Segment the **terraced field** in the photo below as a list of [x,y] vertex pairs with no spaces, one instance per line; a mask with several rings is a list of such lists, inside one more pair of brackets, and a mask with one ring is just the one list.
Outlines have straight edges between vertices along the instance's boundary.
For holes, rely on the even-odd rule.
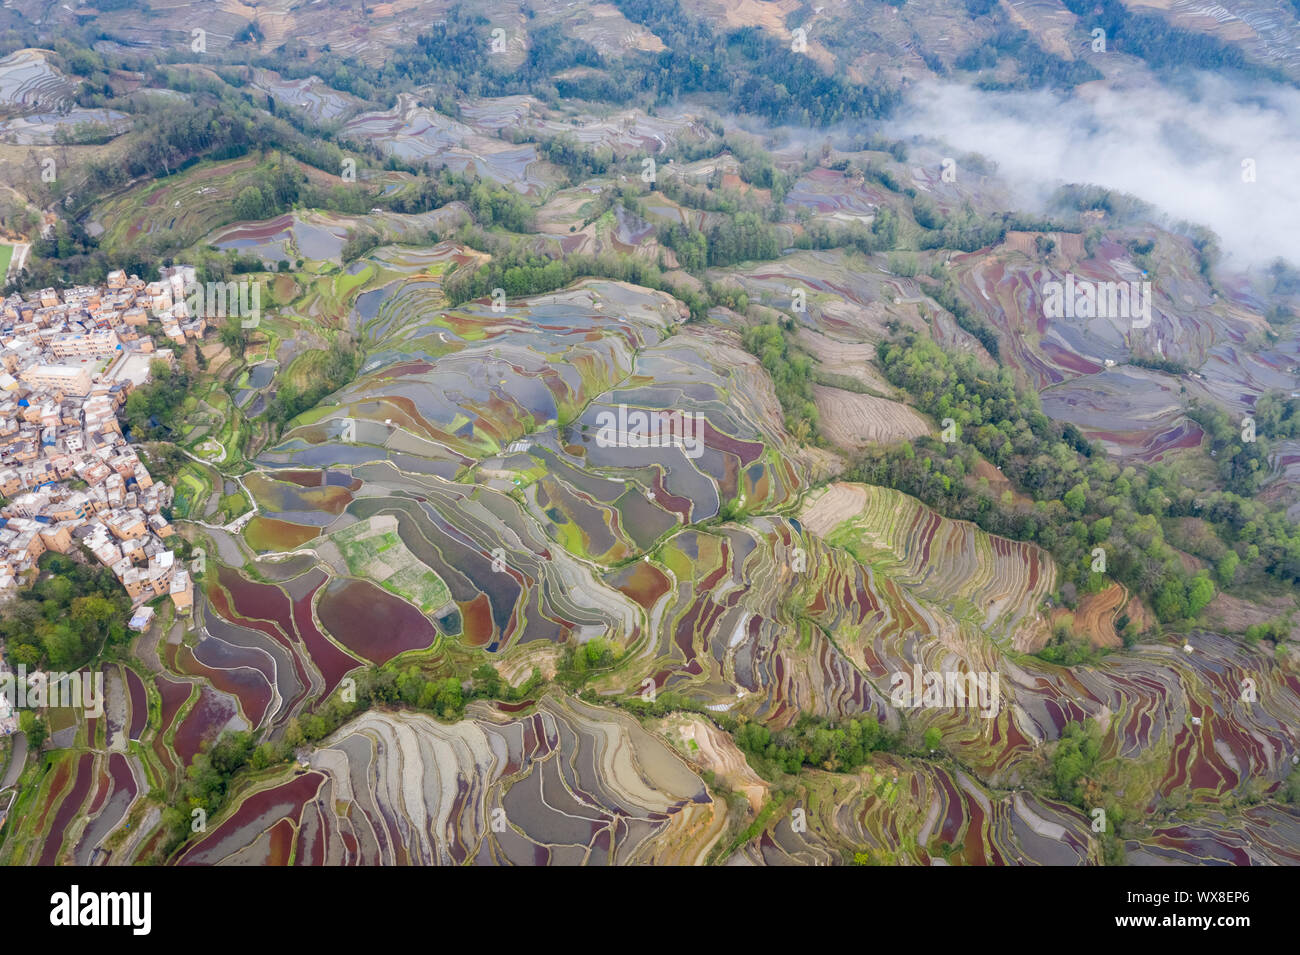
[[0,122],[0,141],[24,146],[39,145],[53,145],[60,142],[60,133],[68,134],[74,142],[84,135],[95,141],[102,136],[110,139],[130,129],[131,121],[128,115],[117,110],[101,109],[73,109],[66,112],[33,113]]
[[267,220],[237,223],[217,230],[206,240],[220,250],[233,250],[244,255],[252,255],[271,265],[283,260],[303,259],[316,263],[330,263],[341,267],[340,255],[350,233],[368,227],[380,229],[395,241],[424,238],[429,231],[448,231],[467,219],[460,203],[453,203],[432,212],[418,215],[384,213],[350,216],[318,212],[290,213]]
[[[1038,606],[1054,589],[1055,570],[1049,557],[1033,546],[992,537],[963,522],[951,522],[917,506],[913,498],[881,488],[860,485],[861,503],[855,514],[821,532],[828,542],[848,547],[856,558],[894,581],[900,581],[933,602],[960,597],[978,619],[980,629],[989,636],[1001,636],[1012,645],[1023,646],[1032,642]],[[826,528],[841,505],[828,501],[825,517],[820,498],[811,500],[803,514],[810,527]]]
[[[706,533],[683,529],[648,561],[589,584],[584,603],[609,586],[632,597],[639,618],[621,668],[596,682],[598,697],[635,694],[646,680],[721,713],[743,714],[779,728],[801,713],[874,716],[887,724],[942,725],[945,744],[994,785],[915,760],[884,756],[856,775],[805,773],[796,801],[768,807],[758,831],[728,851],[751,861],[849,861],[864,853],[877,861],[1092,863],[1100,851],[1080,810],[1011,790],[1036,761],[1037,746],[1056,737],[1068,719],[1096,719],[1104,728],[1106,753],[1131,764],[1128,797],[1144,806],[1177,796],[1212,805],[1253,774],[1285,774],[1289,767],[1287,726],[1300,715],[1300,700],[1285,671],[1272,660],[1208,634],[1193,634],[1194,653],[1155,644],[1100,667],[1069,671],[1015,655],[1011,648],[1044,623],[1037,605],[1052,586],[1050,562],[1039,552],[936,517],[902,495],[864,486],[834,485],[807,505],[800,521],[808,532],[830,538],[831,550],[786,522],[756,517]],[[369,714],[315,756],[314,769],[338,785],[347,772],[374,835],[361,835],[340,817],[302,816],[308,799],[262,799],[252,790],[232,821],[189,851],[215,852],[186,859],[281,858],[279,821],[287,817],[304,837],[325,840],[307,858],[332,860],[513,859],[588,861],[593,851],[620,853],[618,830],[608,840],[602,799],[568,783],[583,823],[574,833],[555,831],[525,803],[493,797],[497,771],[486,764],[474,775],[485,787],[417,797],[390,772],[343,770],[374,745],[355,750],[345,739],[413,722],[416,737],[384,736],[383,753],[405,753],[404,765],[425,747],[423,733],[493,734],[487,709],[448,729],[419,716]],[[889,702],[890,673],[916,663],[930,670],[997,668],[1003,672],[1003,704],[992,720],[959,708],[900,712]],[[693,809],[633,852],[635,858],[700,858],[715,842],[726,803],[700,794]],[[682,757],[762,804],[766,788],[726,755],[727,747],[700,727],[673,721],[661,731]],[[384,836],[378,819],[450,819],[418,846]],[[1214,700],[1247,675],[1269,687],[1257,705],[1230,705],[1231,714],[1216,718]],[[1236,836],[1229,829],[1221,844],[1204,832],[1193,837],[1196,853],[1228,852]],[[1129,845],[1129,852],[1167,852],[1168,835],[1160,831]],[[1256,858],[1282,862],[1290,851],[1282,841],[1250,848]],[[357,778],[393,780],[366,797],[355,790]],[[489,829],[494,808],[503,808],[510,834]],[[540,718],[571,705],[551,696],[538,711]],[[790,828],[794,808],[806,810],[807,832]],[[751,588],[750,580],[769,580],[777,586]],[[355,838],[329,836],[332,827]]]
[[858,450],[870,443],[890,443],[931,433],[934,429],[925,419],[906,405],[869,395],[819,386],[813,388],[819,416],[819,427],[834,444],[849,450]]
[[757,865],[836,864],[848,861],[878,865],[1000,865],[1029,863],[1054,866],[1098,863],[1096,845],[1089,832],[1089,821],[1076,808],[1019,791],[1005,794],[991,793],[966,774],[937,766],[885,758],[871,768],[852,776],[810,771],[799,790],[738,853],[738,858]]
[[891,201],[887,190],[869,185],[864,181],[850,181],[844,174],[819,167],[797,181],[786,195],[786,204],[796,209],[808,208],[818,216],[839,223],[861,222],[869,224],[873,220],[878,209]]
[[[1051,587],[1051,563],[1032,547],[985,536],[970,526],[944,521],[898,493],[870,487],[837,485],[809,505],[803,516],[809,530],[853,552],[886,593],[904,597],[896,610],[867,632],[831,627],[837,644],[871,673],[885,673],[887,659],[904,660],[921,650],[926,671],[946,671],[955,663],[963,670],[1001,670],[1006,703],[989,736],[970,739],[962,761],[969,766],[988,759],[994,780],[1029,756],[1038,742],[1054,739],[1068,719],[1095,718],[1106,732],[1106,746],[1118,756],[1149,762],[1144,783],[1134,782],[1130,797],[1144,810],[1179,791],[1212,801],[1235,788],[1250,772],[1289,773],[1287,726],[1300,700],[1292,675],[1267,657],[1205,632],[1191,635],[1186,653],[1171,645],[1143,645],[1113,662],[1067,671],[1012,652],[1034,644],[1042,619],[1038,606]],[[1269,703],[1232,702],[1243,679],[1271,684]],[[919,619],[937,640],[915,645],[907,637],[908,619]],[[1253,732],[1270,741],[1261,749],[1245,740]]]
[[[319,295],[368,349],[359,378],[291,423],[243,479],[259,506],[244,541],[281,555],[256,563],[258,581],[221,561],[205,583],[198,645],[164,645],[161,726],[151,748],[163,773],[176,774],[211,728],[236,717],[278,732],[325,709],[368,664],[435,671],[482,660],[518,687],[533,668],[557,680],[570,648],[607,647],[611,660],[587,680],[588,707],[558,685],[515,702],[473,702],[460,723],[380,706],[353,717],[314,749],[307,769],[251,775],[204,836],[185,845],[179,862],[353,863],[675,861],[1097,864],[1105,851],[1082,808],[1022,790],[1071,721],[1098,726],[1106,775],[1131,813],[1183,803],[1195,820],[1252,792],[1277,792],[1291,769],[1300,690],[1287,662],[1205,631],[1187,636],[1193,652],[1159,639],[1086,666],[1063,668],[1031,656],[1049,637],[1058,570],[1044,551],[941,517],[900,492],[832,481],[833,459],[790,440],[772,387],[727,328],[689,324],[669,296],[599,279],[505,305],[447,305],[440,292],[441,274],[475,255],[446,243],[428,250],[381,247],[347,272],[356,279]],[[696,713],[786,730],[807,716],[837,722],[866,718],[910,739],[935,729],[952,760],[882,753],[849,774],[809,769],[779,794],[750,768],[730,736],[690,710],[641,724],[617,709],[647,694],[671,694]],[[1267,815],[1230,809],[1222,833],[1154,831],[1125,845],[1138,858],[1238,853],[1243,831]],[[993,695],[966,706],[899,705],[893,694],[899,674],[999,674]],[[650,447],[607,441],[609,423],[638,410],[688,413],[701,424]],[[850,434],[859,442],[911,437],[931,429],[900,402],[840,390],[883,423]],[[1112,646],[1122,593],[1084,598],[1074,626]],[[808,329],[807,344],[849,368],[872,347],[840,343]],[[1284,861],[1291,851],[1283,835],[1249,850],[1258,861]],[[1232,688],[1249,678],[1260,690],[1257,702],[1233,702]],[[640,769],[635,780],[620,766],[625,751]],[[210,681],[208,697],[179,680]]]
[[[667,29],[654,3],[468,1],[104,3],[106,10],[15,0],[0,15],[84,30],[99,60],[23,48],[0,60],[0,139],[30,167],[68,129],[99,122],[123,151],[161,108],[220,109],[276,134],[261,151],[189,149],[192,131],[166,131],[167,174],[85,197],[51,183],[5,219],[47,227],[46,267],[80,273],[153,244],[208,271],[262,261],[269,315],[246,340],[228,328],[178,357],[193,377],[173,437],[183,456],[148,447],[176,490],[168,510],[196,583],[192,616],[159,598],[156,624],[103,645],[104,713],[49,712],[46,744],[5,772],[0,863],[239,865],[905,865],[1300,864],[1300,670],[1293,597],[1278,585],[1297,554],[1257,505],[1300,514],[1300,440],[1279,412],[1257,499],[1217,496],[1233,454],[1201,412],[1255,413],[1263,394],[1300,389],[1300,280],[1284,263],[1243,271],[1194,225],[1169,223],[1115,191],[1019,182],[982,157],[958,153],[954,179],[941,127],[900,133],[885,105],[937,78],[1035,105],[1145,90],[1155,67],[1123,30],[1105,59],[1085,53],[1093,18],[1147,15],[1225,41],[1223,49],[1169,34],[1180,53],[1296,69],[1293,17],[1248,0],[1201,7],[1179,0],[1074,14],[1055,0],[804,5],[794,0],[697,0]],[[335,155],[335,145],[363,158],[355,190],[305,191],[284,215],[238,222],[236,198],[288,156]],[[1069,281],[1153,282],[1150,324],[1126,316],[1050,317],[1045,288]],[[176,44],[188,22],[204,23],[213,55],[197,61]],[[1079,571],[1078,554],[1120,538],[1110,570]],[[1188,608],[1202,566],[1220,590],[1203,614]],[[938,440],[950,408],[973,445]],[[314,187],[341,185],[334,171],[299,165]],[[844,480],[851,473],[912,490],[944,513],[899,490]],[[1195,143],[1201,135],[1171,121],[1160,135]],[[655,73],[670,63],[693,71],[676,84]]]
[[391,111],[361,114],[347,121],[344,128],[348,135],[359,140],[373,141],[386,152],[401,158],[425,162],[431,160],[460,171],[472,171],[480,177],[509,186],[525,194],[539,193],[552,178],[532,145],[515,146],[477,132],[463,123],[422,106],[413,97],[403,96]]
[[[138,238],[164,231],[173,231],[193,243],[218,227],[232,222],[234,200],[245,186],[261,184],[259,176],[270,168],[255,156],[222,162],[203,162],[164,180],[141,182],[95,206],[88,216],[88,227],[109,248],[125,247]],[[303,164],[300,168],[314,183],[338,182],[336,178]]]
[[338,120],[363,108],[364,102],[330,87],[318,77],[314,76],[298,80],[286,79],[271,69],[255,69],[251,85],[273,97],[277,102],[303,111],[318,123]]
[[204,685],[202,693],[192,692],[196,684],[159,677],[156,687],[135,669],[114,665],[104,667],[104,710],[101,716],[74,715],[64,731],[63,745],[29,771],[31,775],[8,819],[15,831],[9,833],[4,846],[4,863],[36,865],[69,864],[83,865],[128,864],[137,857],[148,858],[150,835],[159,820],[159,806],[147,799],[148,790],[178,771],[178,752],[190,752],[190,740],[214,735],[227,725],[240,726],[233,695],[209,687],[208,681],[222,673],[191,663]]
[[1199,426],[1183,416],[1177,380],[1170,376],[1130,366],[1124,366],[1104,370],[1093,375],[1072,379],[1042,392],[1042,408],[1049,416],[1075,424],[1092,440],[1098,441],[1111,453],[1119,457],[1132,456],[1148,461],[1157,460],[1171,450],[1199,446],[1203,433]]
[[[915,280],[886,274],[856,255],[838,251],[797,252],[758,266],[718,272],[741,284],[751,300],[793,314],[800,326],[839,341],[857,344],[879,342],[887,337],[886,323],[896,321],[904,327],[923,327],[918,305],[926,306],[927,302]],[[792,306],[796,288],[804,291],[806,312],[795,312]]]
[[0,107],[7,111],[27,111],[48,112],[57,111],[75,92],[74,84],[51,61],[51,52],[33,49],[21,49],[0,59]]
[[452,727],[419,714],[372,712],[361,717],[315,751],[308,772],[240,794],[239,807],[185,852],[181,864],[258,863],[311,865],[578,864],[692,863],[701,860],[724,830],[726,806],[710,799],[703,783],[668,748],[627,717],[547,697],[530,716],[512,718],[484,708]]

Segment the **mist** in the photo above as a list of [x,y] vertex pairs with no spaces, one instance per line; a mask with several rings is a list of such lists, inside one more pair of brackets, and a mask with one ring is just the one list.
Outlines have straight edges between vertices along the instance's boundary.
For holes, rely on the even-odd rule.
[[[1157,84],[1117,91],[1098,84],[1080,88],[1069,98],[1053,92],[989,92],[941,82],[919,83],[887,131],[898,138],[918,135],[948,144],[956,154],[977,152],[998,163],[998,173],[1029,210],[1040,209],[1047,195],[1063,182],[1091,183],[1130,193],[1154,205],[1172,221],[1185,220],[1217,232],[1225,259],[1234,267],[1260,266],[1280,257],[1300,264],[1300,167],[1300,90],[1264,83],[1231,83],[1211,74],[1200,74],[1181,89]],[[1254,159],[1255,182],[1243,182],[1243,163]]]

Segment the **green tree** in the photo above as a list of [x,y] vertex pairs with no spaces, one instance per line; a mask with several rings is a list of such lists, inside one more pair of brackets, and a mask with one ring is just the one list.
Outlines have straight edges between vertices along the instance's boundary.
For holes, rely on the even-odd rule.
[[1236,552],[1230,550],[1225,553],[1216,566],[1216,575],[1220,585],[1226,589],[1232,585],[1235,579],[1240,560]]
[[29,750],[34,752],[40,749],[48,734],[46,723],[34,710],[24,709],[19,711],[19,729],[26,735]]
[[258,187],[248,186],[241,190],[236,198],[233,208],[236,219],[251,220],[264,218],[269,212],[266,197]]
[[1108,516],[1097,519],[1092,523],[1089,533],[1091,542],[1095,544],[1101,543],[1105,541],[1109,538],[1112,527],[1112,518]]
[[1101,745],[1101,733],[1095,721],[1088,720],[1082,723],[1072,722],[1066,725],[1051,757],[1051,772],[1058,796],[1082,808],[1086,808],[1085,798],[1095,786],[1095,774],[1100,759]]
[[1175,579],[1170,579],[1163,584],[1155,596],[1154,608],[1157,615],[1162,622],[1171,622],[1185,618],[1188,614],[1188,606],[1186,593],[1184,587]]
[[1187,615],[1194,618],[1211,602],[1215,595],[1214,585],[1205,571],[1188,582],[1187,593]]

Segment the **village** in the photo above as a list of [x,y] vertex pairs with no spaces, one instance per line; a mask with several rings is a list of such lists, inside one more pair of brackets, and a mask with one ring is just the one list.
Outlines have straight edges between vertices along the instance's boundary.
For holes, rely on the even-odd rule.
[[203,338],[207,320],[189,312],[184,293],[196,276],[192,266],[162,268],[160,281],[147,282],[118,270],[108,274],[105,286],[44,290],[26,299],[16,294],[0,303],[0,561],[0,601],[10,598],[31,575],[46,550],[66,554],[83,548],[115,575],[133,602],[132,629],[147,628],[154,611],[145,603],[168,595],[179,614],[191,611],[194,584],[187,568],[175,556],[169,541],[176,532],[162,512],[170,506],[174,490],[154,479],[123,435],[118,416],[132,390],[149,383],[153,362],[175,363],[176,353],[168,347],[158,348],[146,328],[151,320],[160,323],[163,335],[178,344]]

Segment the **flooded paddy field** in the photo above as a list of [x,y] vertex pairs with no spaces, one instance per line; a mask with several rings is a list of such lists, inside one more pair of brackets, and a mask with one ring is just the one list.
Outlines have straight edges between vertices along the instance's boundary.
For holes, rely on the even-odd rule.
[[880,207],[890,202],[890,193],[882,187],[861,180],[853,181],[844,174],[830,169],[816,168],[796,181],[786,195],[786,205],[794,209],[807,208],[817,214],[838,222],[860,221],[870,223]]
[[436,630],[419,609],[364,580],[333,581],[321,595],[316,611],[323,625],[339,642],[358,655],[380,664],[405,651],[429,649],[437,638]]
[[1183,415],[1177,380],[1172,376],[1124,365],[1086,377],[1072,379],[1042,392],[1042,410],[1051,417],[1074,424],[1090,439],[1100,441],[1109,452],[1121,458],[1135,456],[1143,460],[1157,460],[1168,451],[1185,447],[1198,447],[1202,435],[1201,428]]
[[274,97],[277,102],[302,111],[318,123],[340,119],[363,108],[364,102],[352,96],[328,86],[317,75],[295,80],[285,78],[273,70],[258,68],[253,71],[253,76],[250,85]]
[[0,59],[0,106],[23,110],[56,111],[64,102],[72,99],[76,91],[75,83],[53,64],[45,51],[33,49],[20,49]]
[[[697,861],[726,823],[726,805],[710,798],[703,783],[672,750],[624,716],[548,697],[535,714],[511,720],[484,708],[455,726],[445,726],[422,714],[375,711],[367,713],[314,754],[311,771],[242,798],[240,805],[186,852],[185,862],[210,864],[266,855],[268,836],[286,819],[297,829],[297,859],[314,864],[576,864]],[[503,831],[486,823],[498,812],[509,822]],[[447,819],[447,825],[429,825],[434,819]]]
[[[242,481],[258,506],[243,541],[265,558],[243,568],[211,563],[193,630],[161,648],[171,676],[123,678],[124,712],[110,715],[104,734],[138,739],[172,780],[226,727],[256,725],[276,737],[333,706],[345,678],[386,663],[434,680],[486,665],[516,688],[536,667],[541,685],[435,714],[368,703],[306,749],[306,762],[246,775],[221,813],[179,856],[187,864],[340,864],[697,862],[840,863],[863,854],[908,864],[1097,864],[1101,850],[1079,808],[1022,790],[1071,722],[1096,721],[1104,754],[1133,772],[1125,798],[1152,812],[1187,804],[1187,826],[1163,825],[1127,848],[1144,859],[1286,861],[1288,820],[1244,805],[1252,784],[1270,799],[1299,753],[1288,727],[1300,725],[1300,689],[1286,661],[1211,633],[1186,633],[1194,652],[1160,636],[1079,667],[1058,667],[1034,655],[1051,636],[1058,569],[1045,550],[945,518],[900,493],[833,480],[845,457],[873,442],[915,439],[933,431],[871,367],[877,345],[895,330],[931,331],[954,349],[979,351],[911,277],[886,271],[883,257],[838,251],[792,252],[773,262],[711,270],[710,279],[737,283],[755,303],[791,316],[794,340],[850,381],[812,391],[835,450],[794,440],[770,379],[741,343],[742,316],[695,323],[670,295],[596,278],[546,295],[450,304],[441,291],[447,271],[484,262],[483,254],[446,242],[431,247],[381,246],[338,272],[313,276],[298,303],[331,334],[354,336],[364,355],[359,373],[250,454]],[[981,302],[1018,373],[1041,392],[1044,411],[1132,461],[1155,461],[1202,440],[1182,404],[1208,378],[1239,380],[1241,407],[1289,373],[1293,339],[1250,351],[1239,306],[1183,290],[1183,259],[1155,299],[1151,329],[1043,318],[1036,295],[1061,268],[1028,262],[1029,233],[1011,235],[997,254],[951,260],[958,295]],[[758,802],[788,798],[759,779],[709,714],[782,732],[808,714],[838,726],[872,719],[891,732],[939,732],[952,762],[880,753],[850,774],[809,768],[796,783],[811,824],[799,832],[775,809],[734,845],[733,810],[707,778]],[[522,193],[547,183],[545,166],[481,137],[492,123],[548,121],[543,109],[522,99],[469,103],[455,120],[413,103],[348,114],[355,130],[396,154],[442,157],[471,152]],[[220,241],[331,262],[357,217],[300,214],[222,228]],[[889,697],[893,675],[913,669],[1001,674],[993,708],[927,707],[903,719]],[[875,185],[820,167],[799,175],[785,204],[830,219],[869,221],[887,199]],[[46,812],[64,812],[64,798],[116,815],[146,788],[107,766],[112,781],[77,793],[78,765],[68,764]],[[644,216],[615,208],[592,235],[625,252],[646,248],[673,202],[653,195]],[[684,702],[700,726],[688,740],[618,709],[648,687]],[[1097,280],[1132,274],[1126,247],[1102,243],[1092,261],[1067,263]],[[554,243],[593,195],[573,186],[546,203]],[[1136,353],[1199,361],[1205,378],[1139,369],[1125,360]],[[585,647],[604,659],[584,685],[593,708],[562,688]],[[247,369],[247,388],[265,390],[310,348]],[[1110,621],[1146,609],[1121,589],[1098,612]],[[137,694],[158,695],[159,729],[137,720]],[[1232,688],[1251,678],[1265,689],[1254,706],[1236,705]],[[37,852],[93,852],[101,823],[83,839]],[[1300,461],[1285,445],[1269,467],[1286,476]],[[1211,825],[1205,812],[1229,800],[1243,804]],[[807,312],[791,312],[793,287],[807,291]],[[962,197],[936,181],[934,195],[950,205]],[[1082,244],[1061,238],[1062,256],[1080,256]]]
[[411,96],[403,94],[392,110],[355,116],[346,122],[344,128],[349,136],[374,142],[382,150],[400,158],[423,162],[433,160],[457,171],[471,171],[479,176],[528,194],[540,192],[554,175],[543,171],[544,164],[531,144],[514,146],[500,139],[482,134],[454,119],[422,106]]
[[75,130],[93,127],[97,130],[103,130],[111,137],[127,131],[132,124],[128,114],[109,109],[83,109],[77,108],[66,113],[50,112],[30,114],[0,122],[0,139],[27,146],[50,145],[58,143],[60,131],[70,133]]

